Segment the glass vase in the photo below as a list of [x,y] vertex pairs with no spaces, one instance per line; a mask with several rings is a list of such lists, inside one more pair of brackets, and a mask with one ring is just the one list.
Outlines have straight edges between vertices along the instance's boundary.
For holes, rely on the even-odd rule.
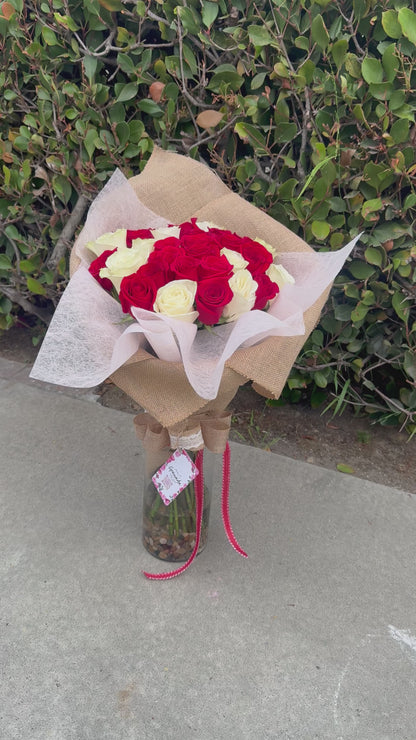
[[[166,506],[152,480],[152,476],[166,461],[173,454],[174,450],[167,448],[156,454],[150,455],[146,451],[146,470],[143,503],[143,543],[145,548],[150,554],[159,559],[170,562],[178,562],[187,561],[194,549],[196,538],[196,515],[195,480],[191,481],[168,506]],[[204,449],[203,462],[204,496],[200,543],[198,550],[198,554],[203,550],[207,542],[211,498],[213,463],[213,454]],[[195,464],[197,452],[187,450],[188,455]]]

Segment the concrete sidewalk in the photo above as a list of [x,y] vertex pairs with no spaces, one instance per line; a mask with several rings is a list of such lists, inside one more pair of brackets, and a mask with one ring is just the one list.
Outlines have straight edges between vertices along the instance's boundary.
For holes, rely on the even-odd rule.
[[60,392],[28,381],[26,369],[4,360],[0,363],[0,468],[2,515],[0,526],[1,631],[0,636],[0,740],[257,740],[413,740],[416,736],[416,499],[407,493],[232,443],[231,521],[237,538],[250,555],[244,560],[229,547],[222,529],[218,486],[212,507],[209,545],[185,574],[168,582],[149,582],[140,574],[143,568],[157,572],[168,568],[145,552],[140,541],[143,456],[134,435],[131,415],[99,406],[90,392]]

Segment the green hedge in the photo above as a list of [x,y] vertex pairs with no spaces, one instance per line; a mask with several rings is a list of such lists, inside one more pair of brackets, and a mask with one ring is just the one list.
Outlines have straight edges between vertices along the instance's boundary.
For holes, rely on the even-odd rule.
[[0,329],[8,329],[22,310],[46,322],[67,281],[68,248],[91,200],[116,166],[129,176],[143,168],[155,142],[209,163],[229,186],[320,249],[337,249],[360,231],[365,231],[359,246],[337,281],[319,327],[314,331],[292,372],[283,396],[293,402],[308,395],[317,406],[330,391],[334,411],[340,411],[348,401],[383,423],[399,423],[411,433],[416,430],[416,369],[415,248],[413,230],[416,211],[415,117],[416,97],[416,14],[407,0],[376,2],[372,0],[276,0],[254,3],[204,0],[128,2],[123,0],[45,1],[7,0],[0,7],[1,72],[0,149],[4,179],[0,187]]

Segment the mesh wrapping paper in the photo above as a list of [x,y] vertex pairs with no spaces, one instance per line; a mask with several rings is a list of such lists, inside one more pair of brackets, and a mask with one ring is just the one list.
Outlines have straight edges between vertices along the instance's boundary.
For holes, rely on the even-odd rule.
[[[156,148],[143,172],[127,181],[118,170],[91,206],[85,226],[72,252],[71,267],[72,277],[59,303],[31,374],[38,379],[74,387],[92,387],[108,377],[166,427],[189,426],[189,417],[198,412],[216,413],[223,410],[233,398],[239,386],[251,380],[255,389],[264,396],[275,398],[279,396],[292,366],[306,339],[318,321],[333,280],[351,251],[356,240],[337,252],[316,253],[301,239],[261,211],[230,191],[208,167],[191,159]],[[254,239],[259,237],[274,246],[278,254],[277,260],[295,277],[295,285],[285,285],[269,312],[251,311],[233,323],[215,327],[213,331],[197,330],[196,326],[137,309],[135,313],[136,321],[126,328],[120,305],[100,287],[88,272],[87,263],[92,259],[84,248],[86,242],[117,228],[148,228],[186,221],[193,217]]]

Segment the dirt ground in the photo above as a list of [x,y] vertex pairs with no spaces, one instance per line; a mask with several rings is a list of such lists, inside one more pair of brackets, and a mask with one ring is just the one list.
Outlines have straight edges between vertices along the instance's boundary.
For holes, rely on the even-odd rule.
[[[268,407],[264,399],[254,392],[248,384],[239,390],[232,404],[233,418],[231,439],[295,459],[336,470],[338,465],[349,467],[353,476],[392,486],[416,494],[416,437],[409,441],[407,435],[396,428],[370,424],[367,416],[358,417],[347,411],[343,415],[333,418],[330,413],[324,414],[318,409],[313,410],[303,405],[288,405],[280,407]],[[18,326],[0,335],[0,356],[12,360],[28,363],[33,363],[38,350],[32,343],[33,329]],[[135,413],[140,409],[131,399],[111,383],[104,383],[96,389],[98,400],[103,406],[114,408],[130,413]]]

